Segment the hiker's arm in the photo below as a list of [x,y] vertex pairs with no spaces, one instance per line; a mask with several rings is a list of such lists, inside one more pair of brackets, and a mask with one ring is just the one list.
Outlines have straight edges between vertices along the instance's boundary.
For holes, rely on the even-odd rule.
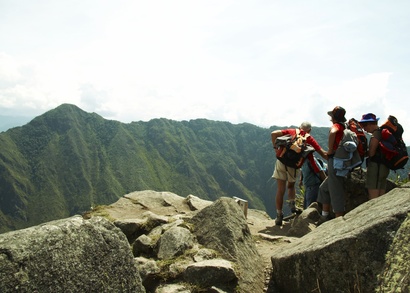
[[332,128],[330,131],[328,141],[328,153],[327,151],[328,156],[333,155],[334,155],[335,151],[333,148],[334,148],[335,141],[336,137],[337,130],[336,128]]
[[368,153],[369,157],[373,157],[376,153],[377,148],[379,144],[379,140],[375,137],[373,135],[370,139],[369,145],[369,149]]
[[274,147],[276,139],[276,138],[282,136],[283,136],[283,134],[282,130],[276,130],[272,132],[271,135],[272,143]]
[[321,149],[317,151],[320,155],[320,156],[326,160],[328,160],[328,155],[326,151],[322,148],[319,148]]
[[315,139],[311,136],[310,135],[307,139],[308,144],[310,144],[320,156],[326,160],[328,160],[327,152],[323,149]]

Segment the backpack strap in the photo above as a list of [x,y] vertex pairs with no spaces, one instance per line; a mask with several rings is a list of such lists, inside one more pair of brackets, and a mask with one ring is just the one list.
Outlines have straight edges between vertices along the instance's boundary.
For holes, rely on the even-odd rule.
[[295,137],[298,137],[300,134],[300,130],[301,129],[297,128],[295,130]]

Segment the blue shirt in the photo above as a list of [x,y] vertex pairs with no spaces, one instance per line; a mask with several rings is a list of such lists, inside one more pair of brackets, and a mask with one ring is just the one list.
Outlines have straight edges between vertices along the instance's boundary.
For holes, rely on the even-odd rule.
[[[322,183],[321,182],[319,175],[314,173],[313,168],[309,160],[306,160],[304,164],[302,165],[301,170],[303,178],[303,185],[307,187],[315,185]],[[325,171],[325,165],[323,168],[315,156],[313,156],[315,162],[317,166],[321,171]]]

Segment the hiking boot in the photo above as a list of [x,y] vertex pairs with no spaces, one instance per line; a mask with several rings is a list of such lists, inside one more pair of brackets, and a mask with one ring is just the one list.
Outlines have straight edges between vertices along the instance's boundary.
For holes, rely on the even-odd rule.
[[278,214],[275,220],[275,225],[278,226],[282,226],[283,218],[283,214]]
[[300,214],[302,213],[302,209],[301,209],[297,207],[296,208],[296,203],[293,201],[292,200],[289,204],[289,205],[291,212],[292,213],[296,214]]
[[320,216],[319,220],[318,221],[317,223],[316,221],[316,226],[319,226],[325,222],[330,220],[331,219],[329,215],[325,216]]

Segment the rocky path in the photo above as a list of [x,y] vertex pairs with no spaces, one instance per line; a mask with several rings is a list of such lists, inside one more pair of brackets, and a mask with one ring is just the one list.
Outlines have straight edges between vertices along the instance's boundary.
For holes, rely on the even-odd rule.
[[[291,225],[290,222],[284,222],[284,225],[280,227],[275,225],[275,221],[269,217],[266,213],[255,210],[250,210],[248,213],[247,222],[250,230],[256,242],[256,246],[264,261],[265,271],[265,288],[269,286],[272,267],[271,262],[271,256],[276,253],[280,253],[281,249],[286,249],[286,245],[294,240],[295,238],[286,236]],[[266,291],[270,293],[274,291]]]
[[254,237],[256,241],[259,252],[264,258],[266,262],[270,264],[270,258],[272,253],[282,248],[292,241],[296,238],[286,236],[291,225],[290,222],[285,221],[283,226],[280,227],[275,225],[274,219],[271,219],[266,213],[259,211],[255,210],[251,210],[248,214],[247,220],[251,233]]

